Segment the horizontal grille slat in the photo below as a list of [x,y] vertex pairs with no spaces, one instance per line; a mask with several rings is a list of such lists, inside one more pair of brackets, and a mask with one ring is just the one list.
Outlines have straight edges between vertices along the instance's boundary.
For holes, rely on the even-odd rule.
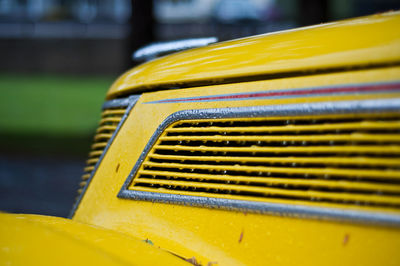
[[326,146],[298,147],[294,146],[286,147],[260,147],[256,146],[252,147],[246,147],[206,146],[194,146],[172,145],[160,145],[154,148],[157,150],[185,151],[196,152],[194,151],[204,152],[212,152],[216,153],[221,152],[250,153],[274,153],[281,154],[296,153],[315,154],[328,153],[341,154],[345,153],[368,154],[400,154],[400,146],[396,145],[392,145],[384,146],[386,145],[368,146],[369,145],[363,146]]
[[302,179],[298,178],[286,179],[274,177],[248,176],[236,176],[219,174],[203,174],[163,171],[141,170],[140,175],[156,177],[155,176],[166,178],[175,178],[195,180],[201,181],[205,180],[224,181],[252,183],[271,185],[283,185],[300,186],[305,187],[309,186],[333,189],[340,188],[350,190],[369,191],[373,191],[377,190],[396,193],[400,193],[400,186],[396,186],[364,182],[358,182],[342,181],[338,182],[334,180],[308,179]]
[[84,172],[91,172],[94,168],[94,166],[88,166],[84,168]]
[[112,137],[112,133],[98,133],[100,134],[96,134],[94,138],[95,140],[96,141],[97,141],[102,139],[107,141]]
[[143,162],[144,167],[156,168],[189,169],[200,169],[210,171],[229,171],[256,172],[267,173],[265,174],[273,173],[293,175],[295,174],[302,175],[312,175],[325,177],[334,176],[340,176],[344,178],[355,178],[386,179],[393,179],[400,180],[400,171],[388,171],[368,170],[348,169],[326,168],[311,168],[269,167],[262,166],[226,165],[209,165],[189,164],[169,163],[165,163]]
[[102,154],[103,150],[96,150],[94,151],[93,151],[89,153],[89,157],[100,156]]
[[313,204],[361,207],[365,206],[380,209],[400,210],[400,115],[395,113],[376,114],[342,114],[332,115],[219,119],[203,119],[178,121],[168,126],[161,134],[139,167],[128,189],[142,191],[203,196],[246,199],[269,202],[282,201],[288,203],[309,202]]
[[95,157],[97,158],[93,158],[86,161],[87,166],[88,165],[92,165],[96,164],[99,159],[99,157]]
[[88,180],[90,178],[90,174],[85,174],[83,175],[82,175],[81,179],[84,181]]
[[112,123],[117,124],[120,122],[121,118],[122,117],[106,117],[102,119],[101,120],[99,124],[99,125],[103,125],[109,123],[114,124]]
[[117,127],[116,125],[112,126],[110,125],[106,125],[99,127],[96,132],[98,133],[110,131],[115,131]]
[[124,108],[120,109],[107,109],[102,112],[101,116],[104,117],[114,116],[121,117],[125,114],[126,110],[127,109]]
[[331,141],[364,142],[393,142],[397,143],[400,142],[400,138],[399,135],[391,134],[385,134],[387,135],[379,134],[365,134],[355,133],[353,134],[332,135],[302,136],[283,136],[285,135],[277,136],[211,136],[169,136],[161,137],[160,140],[163,141],[212,141],[216,142],[231,141],[242,142],[246,141],[255,142],[259,141],[264,142],[281,142],[285,141],[302,142],[306,141],[309,142],[327,142]]
[[98,149],[105,148],[107,144],[107,142],[99,142],[92,144],[91,149],[94,150]]
[[225,162],[256,163],[281,164],[318,164],[341,165],[358,165],[381,166],[389,166],[396,167],[400,168],[399,161],[395,159],[387,158],[378,158],[358,157],[354,157],[350,160],[346,157],[274,157],[268,157],[264,156],[258,157],[255,155],[252,157],[237,156],[233,157],[225,156],[199,156],[177,155],[150,154],[149,157],[151,158],[168,161],[166,160],[179,161],[198,161],[202,162],[206,161],[211,162]]

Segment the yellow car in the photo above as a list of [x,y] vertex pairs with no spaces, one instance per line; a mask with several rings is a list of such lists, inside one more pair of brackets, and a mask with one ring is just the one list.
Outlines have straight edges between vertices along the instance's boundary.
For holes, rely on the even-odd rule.
[[110,88],[75,205],[69,219],[28,215],[0,214],[0,257],[2,263],[57,265],[93,264],[236,265],[400,265],[400,12],[391,12],[372,16],[263,35],[215,44],[170,55],[142,64],[122,75]]

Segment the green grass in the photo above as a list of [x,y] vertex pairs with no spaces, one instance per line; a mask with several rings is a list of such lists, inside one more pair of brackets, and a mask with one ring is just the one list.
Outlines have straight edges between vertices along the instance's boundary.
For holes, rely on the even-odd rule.
[[28,75],[4,74],[0,74],[0,135],[25,135],[68,136],[81,136],[93,134],[98,122],[102,104],[106,93],[114,78],[115,77],[83,77],[61,76],[39,75]]

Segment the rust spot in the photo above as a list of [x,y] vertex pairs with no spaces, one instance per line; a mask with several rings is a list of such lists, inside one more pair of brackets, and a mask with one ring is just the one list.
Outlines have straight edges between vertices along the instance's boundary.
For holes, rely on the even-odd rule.
[[120,165],[120,163],[118,163],[115,170],[116,174],[118,172]]
[[243,239],[244,234],[244,230],[242,229],[238,242],[239,243],[241,243]]
[[342,241],[343,246],[346,246],[348,243],[350,238],[350,234],[347,233],[347,235],[346,233],[343,239],[343,243]]
[[218,264],[219,263],[215,261],[211,261],[207,263],[207,266],[210,266]]
[[197,261],[195,257],[190,257],[192,258],[185,259],[185,260],[193,265],[197,266],[201,266],[202,265],[198,262]]

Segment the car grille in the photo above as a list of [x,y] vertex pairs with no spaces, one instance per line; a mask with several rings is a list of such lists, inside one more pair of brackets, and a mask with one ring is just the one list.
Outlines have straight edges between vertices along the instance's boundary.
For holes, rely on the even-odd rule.
[[103,110],[100,121],[99,126],[94,137],[94,141],[91,147],[88,160],[86,161],[86,165],[84,169],[84,173],[81,178],[79,186],[77,199],[79,197],[87,183],[89,179],[94,173],[95,167],[103,153],[109,141],[113,135],[121,121],[123,116],[126,112],[126,107],[119,108],[112,108]]
[[365,206],[376,209],[382,208],[398,211],[400,207],[400,115],[387,114],[356,114],[252,118],[184,120],[173,123],[164,130],[149,152],[136,173],[128,189],[139,191],[268,202],[303,203],[318,205]]

